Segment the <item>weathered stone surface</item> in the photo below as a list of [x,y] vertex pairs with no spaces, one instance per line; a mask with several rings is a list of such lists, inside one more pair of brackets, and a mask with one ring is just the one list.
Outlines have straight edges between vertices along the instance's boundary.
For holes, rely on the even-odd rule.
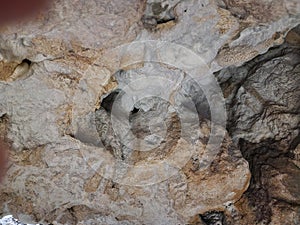
[[[273,140],[279,142],[277,146],[283,151],[288,149],[290,144],[299,134],[298,125],[299,127],[299,102],[300,92],[299,87],[300,79],[298,75],[300,70],[299,63],[300,63],[299,48],[290,48],[284,47],[273,50],[269,53],[273,59],[262,57],[252,64],[255,67],[248,66],[246,77],[243,77],[241,83],[236,84],[237,92],[230,106],[232,114],[232,122],[235,123],[233,136],[238,139],[243,139],[250,142],[255,143],[265,142],[269,140]],[[285,54],[282,56],[279,54]]]
[[[160,119],[166,120],[168,135],[163,139],[165,143],[150,152],[141,152],[137,149],[136,154],[128,155],[128,148],[124,150],[116,138],[111,139],[110,131],[108,133],[110,117],[104,116],[112,110],[104,104],[107,100],[102,100],[102,108],[96,112],[99,116],[99,132],[106,149],[94,145],[77,133],[78,141],[68,136],[58,138],[54,143],[45,143],[40,147],[11,153],[12,165],[9,170],[6,184],[2,188],[2,204],[6,206],[7,213],[34,215],[34,219],[50,222],[55,221],[62,223],[77,223],[81,221],[86,224],[97,223],[109,223],[114,224],[118,221],[138,224],[142,223],[159,224],[164,221],[169,224],[193,222],[198,215],[212,209],[225,210],[225,203],[237,201],[247,188],[250,177],[246,161],[242,159],[239,151],[231,142],[227,135],[219,152],[209,168],[201,166],[201,161],[206,150],[210,133],[210,123],[203,118],[200,129],[196,124],[190,124],[190,136],[198,129],[200,133],[200,139],[196,141],[192,149],[184,136],[180,132],[180,124],[174,112],[163,101],[153,99],[149,102],[140,102],[135,107],[141,110],[133,115],[133,128],[137,134],[143,136],[143,128],[135,128],[135,123],[144,123],[146,119],[155,119],[155,123],[160,123]],[[122,163],[114,172],[122,175],[124,161],[128,164],[137,164],[143,166],[144,170],[140,171],[140,180],[148,173],[152,185],[137,187],[122,185],[123,181],[117,178],[109,179],[98,164],[105,156],[107,164],[112,164],[116,161]],[[167,171],[162,170],[167,174],[159,174],[164,178],[156,185],[155,174],[160,172],[161,166],[156,170],[146,170],[165,158],[169,158],[171,164],[175,165],[176,174],[172,168],[170,177]],[[88,212],[86,216],[81,216],[81,209],[76,213],[72,212],[79,206],[85,207]],[[132,185],[140,184],[134,179],[135,174],[128,170]],[[120,87],[126,83],[116,76]],[[14,204],[25,204],[29,205],[24,209]],[[222,136],[223,128],[219,127],[220,134],[213,134]],[[210,148],[218,148],[219,143],[217,143]],[[132,70],[132,77],[138,76]],[[148,110],[154,113],[146,114]],[[106,139],[111,140],[107,144]],[[99,202],[104,204],[99,206]],[[111,148],[112,153],[108,152]],[[177,167],[182,170],[178,171]]]
[[30,224],[25,224],[21,222],[17,219],[16,220],[13,216],[9,215],[7,216],[6,216],[1,219],[0,220],[0,224],[15,225],[32,225]]
[[300,196],[299,178],[300,173],[299,164],[299,139],[300,107],[299,102],[300,92],[299,67],[300,63],[299,46],[297,42],[299,38],[299,26],[288,35],[285,45],[271,49],[269,52],[238,68],[229,68],[217,74],[222,84],[224,92],[227,97],[227,103],[230,114],[228,128],[235,142],[239,144],[243,155],[249,163],[252,174],[252,179],[250,187],[246,193],[249,202],[250,207],[249,211],[255,211],[255,217],[248,216],[242,223],[277,224],[299,224]]
[[[201,56],[205,62],[211,65],[211,69],[214,71],[226,66],[235,65],[240,65],[245,62],[266,51],[271,47],[282,43],[287,31],[298,24],[300,7],[299,2],[295,1],[286,1],[282,0],[274,2],[268,1],[259,1],[253,0],[245,2],[241,1],[200,1],[196,0],[190,1],[154,1],[148,1],[145,13],[144,18],[152,18],[152,29],[147,32],[143,31],[138,39],[142,40],[151,38],[174,42],[185,46],[193,50]],[[155,9],[159,2],[161,3],[160,8],[161,13],[157,15]],[[150,27],[146,20],[146,28]]]
[[[299,42],[297,30],[289,33],[287,39],[289,43],[278,49],[272,50],[266,55],[255,58],[258,54],[266,52],[270,47],[281,44],[288,31],[299,23],[300,4],[297,0],[261,1],[208,1],[204,0],[170,1],[109,0],[105,1],[88,0],[64,1],[56,0],[47,14],[40,15],[33,21],[4,28],[0,35],[0,139],[3,135],[11,146],[6,178],[0,189],[0,215],[12,214],[26,223],[40,222],[58,224],[198,224],[211,223],[254,224],[255,220],[282,224],[285,216],[290,216],[289,224],[298,222],[299,187],[296,179],[299,174],[299,152],[296,148],[299,134],[299,107],[298,103],[299,65],[296,46]],[[218,75],[230,111],[228,135],[222,122],[223,111],[216,112],[211,109],[221,101],[217,90],[205,93],[201,88],[213,87],[210,73],[223,69]],[[133,96],[122,103],[113,93],[124,90],[138,78],[147,79],[138,84],[147,90],[148,86],[157,95],[137,101]],[[195,57],[186,57],[182,48],[168,52],[168,46],[153,45],[154,49],[149,51],[149,45],[134,45],[152,40],[178,44],[198,54],[202,60]],[[130,123],[113,125],[111,119],[114,98],[120,112],[131,112],[128,119]],[[203,82],[199,87],[191,73],[180,69],[196,66],[201,67],[196,77]],[[245,195],[250,179],[248,164],[232,141],[230,135],[242,150],[243,155],[249,162],[253,177],[252,185]],[[216,212],[225,217],[216,221],[210,217],[210,212]],[[159,99],[159,93],[167,93],[166,99]],[[173,63],[167,65],[155,60],[164,60]],[[129,46],[132,52],[119,52]],[[262,219],[256,216],[259,209],[262,213]],[[261,161],[266,160],[266,164],[255,167]],[[235,67],[253,59],[245,66]],[[257,210],[253,210],[253,203],[257,204]],[[132,134],[127,131],[123,128],[130,128]],[[117,47],[129,43],[125,48]]]

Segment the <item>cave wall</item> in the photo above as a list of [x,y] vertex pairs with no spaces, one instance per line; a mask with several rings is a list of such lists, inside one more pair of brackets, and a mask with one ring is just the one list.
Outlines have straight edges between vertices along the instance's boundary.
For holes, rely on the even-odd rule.
[[0,135],[10,146],[6,177],[0,187],[0,216],[11,215],[26,223],[61,224],[229,224],[300,224],[299,150],[300,94],[299,40],[300,3],[296,0],[261,1],[211,0],[178,0],[172,1],[148,0],[104,1],[82,0],[70,1],[56,0],[46,13],[38,15],[34,20],[21,22],[1,29],[0,37]]

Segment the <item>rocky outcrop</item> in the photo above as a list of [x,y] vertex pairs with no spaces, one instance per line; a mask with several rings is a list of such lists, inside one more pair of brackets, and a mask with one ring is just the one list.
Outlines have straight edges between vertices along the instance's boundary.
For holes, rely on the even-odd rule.
[[[245,159],[249,162],[252,178],[250,186],[244,196],[255,214],[256,223],[279,224],[296,224],[300,221],[298,216],[300,208],[299,192],[300,188],[298,178],[300,174],[298,152],[299,138],[300,106],[298,100],[300,96],[299,67],[300,63],[299,46],[299,26],[289,33],[285,44],[271,49],[265,54],[257,57],[253,60],[238,68],[229,68],[220,72],[217,76],[223,78],[232,75],[228,80],[222,80],[223,89],[227,96],[228,111],[230,112],[228,127],[230,133],[235,141],[239,145]],[[246,221],[241,224],[251,223]]]
[[0,37],[0,138],[4,137],[10,146],[6,177],[0,188],[0,216],[12,215],[25,223],[64,224],[298,224],[299,216],[299,127],[299,28],[292,30],[299,22],[300,5],[297,0],[261,1],[212,1],[192,0],[164,1],[152,0],[62,1],[56,0],[48,12],[39,16],[34,20],[3,28]]

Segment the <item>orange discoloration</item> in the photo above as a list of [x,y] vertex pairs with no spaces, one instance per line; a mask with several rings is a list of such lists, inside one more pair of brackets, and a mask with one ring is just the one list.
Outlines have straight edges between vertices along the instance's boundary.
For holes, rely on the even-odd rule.
[[7,161],[7,151],[8,147],[6,143],[4,141],[0,140],[0,182],[1,182],[3,177],[5,173],[5,169]]

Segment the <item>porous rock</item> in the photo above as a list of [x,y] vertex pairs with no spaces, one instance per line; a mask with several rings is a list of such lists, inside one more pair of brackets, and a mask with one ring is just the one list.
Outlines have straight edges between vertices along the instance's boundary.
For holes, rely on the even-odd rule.
[[[243,195],[251,181],[248,164],[236,146],[240,146],[244,157],[252,164],[245,150],[248,143],[259,144],[253,151],[264,149],[270,139],[278,144],[278,154],[290,152],[289,143],[297,137],[298,108],[289,102],[296,98],[298,92],[289,92],[290,88],[297,80],[297,61],[291,59],[296,54],[291,50],[279,59],[263,61],[263,68],[248,78],[243,86],[236,84],[245,79],[243,72],[230,74],[225,73],[233,66],[241,65],[274,46],[282,44],[288,31],[299,23],[299,2],[280,0],[273,4],[269,0],[244,2],[236,1],[211,1],[205,0],[169,1],[109,0],[105,1],[87,0],[68,1],[56,0],[49,11],[32,20],[4,28],[0,35],[0,123],[1,133],[11,145],[6,177],[0,188],[0,215],[12,215],[29,223],[37,222],[59,224],[201,224],[206,222],[198,215],[213,211],[222,212],[226,217],[236,219],[234,223],[245,224],[240,215],[251,210],[251,198],[256,201],[255,196]],[[141,63],[133,67],[119,68],[120,62],[124,64],[137,58],[147,58],[147,52],[137,50],[134,55],[119,58],[107,53],[123,44],[147,41],[156,40],[174,43],[190,49],[199,55],[206,66],[213,72],[223,69],[218,78],[222,86],[225,97],[234,109],[230,112],[229,135],[223,127],[212,122],[203,92],[194,89],[191,83],[185,82],[182,88],[195,104],[199,122],[190,125],[190,131],[182,135],[179,131],[183,126],[169,105],[156,99],[154,103],[147,100],[132,108],[131,122],[134,133],[140,140],[144,138],[151,144],[160,138],[149,134],[149,130],[144,122],[154,125],[164,122],[169,135],[163,136],[162,145],[151,152],[140,151],[134,147],[126,149],[115,134],[109,121],[110,113],[103,101],[119,88],[124,88],[131,78],[158,72],[180,85],[185,73],[169,66]],[[296,206],[299,200],[297,183],[288,188],[285,184],[298,175],[294,162],[284,158],[265,165],[263,177],[275,175],[264,183],[275,202],[272,217],[267,208],[267,216],[257,221],[279,221],[275,215],[290,215],[293,221],[297,221]],[[219,129],[214,135],[224,137],[220,143],[209,143],[210,131],[214,125]],[[218,149],[217,153],[210,158],[209,166],[203,166],[207,149]],[[181,111],[187,112],[191,109],[181,101],[182,96],[175,99]],[[99,162],[113,165],[113,175],[99,166]],[[264,118],[253,122],[253,116],[263,109]],[[271,187],[274,182],[287,190],[284,194]],[[170,159],[171,164],[166,168],[159,162],[165,158]],[[159,168],[157,170],[134,170],[139,166]],[[288,168],[276,167],[285,159],[289,164]],[[290,42],[297,43],[297,34],[290,34]],[[269,72],[274,72],[271,86],[267,81]],[[273,64],[278,66],[285,76],[280,76]],[[265,100],[277,102],[265,108]],[[254,224],[250,213],[247,223]],[[186,140],[194,141],[190,151],[190,144]],[[124,173],[129,180],[122,180]],[[288,170],[287,175],[282,175],[284,170]],[[231,79],[239,82],[227,83]],[[278,53],[270,53],[272,58]],[[132,167],[124,166],[124,161]],[[282,207],[288,203],[290,208]],[[250,100],[251,106],[245,107]],[[279,83],[285,85],[281,89]]]

